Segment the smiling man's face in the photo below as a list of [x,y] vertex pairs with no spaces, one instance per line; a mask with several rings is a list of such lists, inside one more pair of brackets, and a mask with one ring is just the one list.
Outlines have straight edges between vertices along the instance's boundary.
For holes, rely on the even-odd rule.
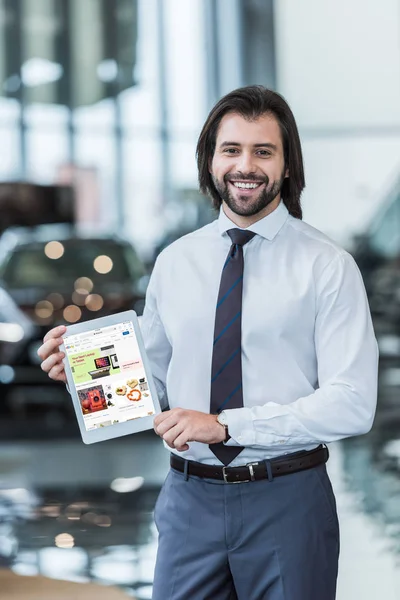
[[288,173],[285,167],[282,139],[279,125],[275,117],[270,114],[266,114],[255,120],[248,120],[236,113],[228,113],[222,119],[217,133],[216,146],[210,169],[214,184],[223,201],[223,210],[231,220],[243,228],[271,213],[280,203],[280,193],[284,180]]

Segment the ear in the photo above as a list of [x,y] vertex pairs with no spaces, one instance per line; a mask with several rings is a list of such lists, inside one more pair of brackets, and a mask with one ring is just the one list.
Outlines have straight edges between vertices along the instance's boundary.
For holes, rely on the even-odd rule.
[[284,178],[289,178],[289,168],[286,168]]

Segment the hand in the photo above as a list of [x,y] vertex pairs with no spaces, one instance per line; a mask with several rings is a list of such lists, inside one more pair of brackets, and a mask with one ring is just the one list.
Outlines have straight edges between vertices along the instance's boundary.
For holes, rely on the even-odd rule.
[[221,442],[225,440],[225,428],[217,420],[217,416],[197,411],[175,408],[157,415],[154,420],[154,431],[166,442],[168,446],[181,452],[182,451],[189,449],[188,442],[195,441],[207,444],[212,444]]
[[64,358],[65,354],[59,351],[59,347],[63,341],[61,336],[66,332],[66,327],[62,325],[50,330],[44,337],[42,346],[37,351],[38,356],[42,359],[41,367],[48,375],[52,380],[59,381],[66,383],[66,377],[62,360]]

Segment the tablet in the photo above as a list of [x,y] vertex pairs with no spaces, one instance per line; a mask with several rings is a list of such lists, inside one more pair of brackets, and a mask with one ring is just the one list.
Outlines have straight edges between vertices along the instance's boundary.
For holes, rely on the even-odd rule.
[[161,411],[149,365],[136,313],[132,310],[68,326],[60,350],[65,353],[64,363],[66,375],[83,442],[88,444],[152,429],[154,416]]

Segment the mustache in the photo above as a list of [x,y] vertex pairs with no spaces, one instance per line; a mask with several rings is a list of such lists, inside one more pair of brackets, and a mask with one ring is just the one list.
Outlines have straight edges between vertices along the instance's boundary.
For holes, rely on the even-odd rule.
[[260,178],[258,175],[258,177],[252,173],[246,174],[244,174],[240,172],[237,173],[232,175],[232,174],[227,175],[224,177],[224,181],[227,182],[244,181],[256,183],[264,183],[268,184],[269,180],[268,176],[265,176],[265,178]]

